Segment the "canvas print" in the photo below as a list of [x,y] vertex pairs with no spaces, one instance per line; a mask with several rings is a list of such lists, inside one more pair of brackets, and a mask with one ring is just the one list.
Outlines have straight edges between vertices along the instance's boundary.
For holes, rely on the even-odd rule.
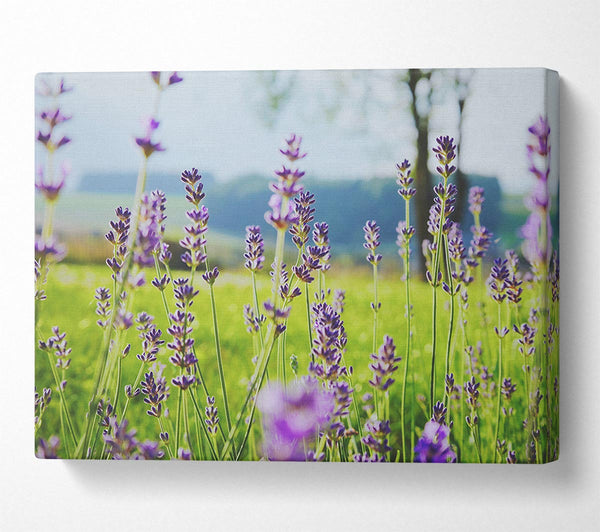
[[542,464],[559,458],[558,74],[544,69],[403,70],[214,72],[40,73],[35,79],[35,453],[38,458],[88,459],[221,460]]

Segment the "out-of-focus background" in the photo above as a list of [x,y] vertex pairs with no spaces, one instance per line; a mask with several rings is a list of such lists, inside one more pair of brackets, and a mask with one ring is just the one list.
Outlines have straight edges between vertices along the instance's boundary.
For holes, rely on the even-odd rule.
[[[482,185],[487,193],[482,220],[495,235],[496,251],[519,246],[519,229],[528,214],[522,200],[535,182],[528,169],[525,146],[529,139],[527,128],[541,115],[546,113],[546,72],[542,69],[498,69],[212,72],[181,72],[184,82],[164,92],[157,115],[161,124],[155,136],[167,150],[151,157],[147,189],[161,188],[168,196],[167,239],[177,243],[184,220],[185,204],[179,172],[194,165],[203,173],[210,217],[212,259],[225,268],[239,265],[245,225],[264,224],[263,216],[269,195],[266,184],[282,161],[278,149],[290,131],[302,135],[308,156],[299,163],[306,172],[303,185],[317,196],[317,220],[328,221],[335,259],[341,264],[357,264],[363,259],[361,226],[372,217],[382,226],[383,253],[394,254],[395,226],[404,216],[404,202],[396,193],[395,164],[407,157],[413,164],[417,190],[413,215],[418,230],[415,246],[427,235],[424,222],[432,199],[431,187],[437,182],[431,148],[437,135],[452,135],[459,143],[458,171],[453,178],[460,191],[456,218],[467,230],[473,221],[465,206],[468,186]],[[61,97],[63,112],[74,117],[61,127],[74,140],[57,154],[70,164],[70,175],[57,207],[55,228],[69,249],[68,262],[103,262],[109,248],[102,238],[116,204],[131,205],[140,157],[134,136],[143,134],[143,120],[154,113],[156,91],[147,72],[131,73],[78,73],[38,76],[37,82],[63,76],[73,91]],[[551,192],[557,205],[557,152],[552,153]],[[37,112],[52,105],[45,97],[36,96]],[[42,224],[43,202],[36,202],[36,224]],[[45,154],[39,142],[36,151],[37,165],[43,165]],[[557,141],[557,124],[550,124],[554,129],[551,141]],[[420,263],[420,252],[412,254],[417,267]],[[270,243],[273,231],[264,231]]]

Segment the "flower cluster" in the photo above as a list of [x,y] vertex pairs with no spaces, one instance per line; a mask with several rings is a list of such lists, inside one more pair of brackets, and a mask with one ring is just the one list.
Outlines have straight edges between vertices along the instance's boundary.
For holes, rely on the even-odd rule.
[[314,334],[311,355],[312,360],[309,365],[309,372],[319,379],[328,382],[336,381],[341,376],[347,375],[348,369],[342,365],[342,359],[347,340],[344,324],[339,314],[335,312],[332,306],[323,301],[312,305],[311,314]]
[[191,224],[184,227],[186,236],[180,240],[180,244],[186,251],[182,254],[181,259],[189,268],[195,269],[206,261],[206,240],[205,235],[208,228],[209,213],[207,207],[201,203],[205,196],[203,189],[202,177],[196,168],[191,168],[193,169],[184,171],[181,175],[181,179],[185,185],[186,199],[194,208],[185,213]]
[[154,259],[162,249],[162,238],[164,234],[166,217],[165,213],[166,207],[166,198],[164,193],[158,189],[148,194],[143,194],[141,200],[138,221],[136,240],[133,257],[134,263],[141,267],[152,267],[154,264]]
[[[279,181],[270,184],[270,188],[273,193],[269,202],[269,207],[272,209],[265,214],[265,220],[278,230],[285,230],[291,225],[297,224],[299,220],[299,215],[290,203],[290,199],[302,191],[302,187],[299,183],[300,179],[304,176],[304,172],[284,165],[281,170],[275,172]],[[302,138],[293,134],[286,141],[286,148],[279,151],[288,159],[291,166],[300,159],[305,157],[307,153],[301,153]]]
[[121,280],[121,273],[128,251],[128,243],[131,220],[131,212],[128,208],[118,207],[115,211],[117,219],[109,222],[111,228],[105,235],[106,240],[113,245],[113,257],[106,260],[106,263],[112,271],[112,278],[118,282]]
[[384,392],[396,381],[392,376],[394,372],[398,369],[397,363],[401,361],[401,356],[395,356],[396,348],[392,338],[386,335],[382,344],[377,354],[373,353],[370,355],[372,360],[369,366],[373,373],[372,379],[369,382],[373,388],[377,389]]
[[256,272],[262,269],[265,258],[264,255],[264,241],[259,226],[254,225],[246,227],[246,237],[245,241],[246,245],[244,256],[245,261],[244,265],[250,272]]
[[527,153],[529,164],[529,170],[536,179],[532,192],[525,202],[531,213],[521,231],[524,240],[522,248],[523,254],[536,273],[543,264],[548,264],[552,250],[551,241],[552,231],[549,213],[550,205],[550,198],[548,186],[548,180],[550,172],[550,147],[549,142],[550,128],[546,118],[540,117],[536,123],[528,129],[532,136],[532,141],[527,147]]
[[144,380],[141,381],[140,385],[142,393],[145,394],[144,401],[149,407],[147,414],[153,417],[160,418],[163,412],[162,404],[167,398],[169,389],[166,383],[166,379],[162,374],[163,365],[158,371],[150,371],[145,373]]
[[116,417],[111,417],[110,422],[109,429],[103,434],[103,438],[112,459],[119,460],[127,459],[140,460],[150,460],[159,459],[164,456],[164,452],[160,450],[158,442],[147,440],[143,442],[139,442],[136,437],[136,429],[127,430],[128,422],[125,418],[120,424]]
[[[39,348],[50,353],[53,352],[57,359],[56,363],[56,367],[60,369],[68,369],[70,365],[71,360],[69,357],[72,349],[67,347],[66,332],[61,333],[58,326],[56,326],[51,329],[54,334],[45,341],[39,340]],[[64,380],[63,382],[63,388],[64,386]]]
[[450,429],[447,425],[432,420],[426,423],[421,437],[415,446],[415,462],[428,463],[447,463],[456,461],[456,455],[452,449],[449,442]]
[[382,259],[382,255],[376,253],[377,249],[381,243],[380,238],[380,229],[375,220],[368,220],[363,228],[365,241],[363,247],[368,250],[367,261],[376,266],[377,266]]
[[212,436],[216,436],[218,429],[219,418],[218,415],[218,410],[215,404],[215,397],[207,396],[207,406],[205,409],[205,416],[206,414],[205,422],[207,426],[208,431]]
[[266,459],[273,460],[289,460],[298,461],[307,459],[306,447],[318,436],[319,428],[329,420],[334,408],[334,399],[331,393],[326,391],[314,379],[302,379],[289,384],[285,387],[278,384],[271,384],[262,390],[258,397],[257,405],[262,414],[263,430],[263,452]]
[[310,224],[314,219],[315,210],[313,206],[315,199],[313,194],[307,191],[303,191],[293,200],[293,207],[297,217],[297,222],[291,226],[290,231],[294,243],[298,249],[303,249],[308,241],[310,230]]
[[370,420],[365,423],[365,428],[367,435],[362,438],[362,442],[370,449],[369,455],[358,455],[353,458],[358,462],[364,461],[375,462],[384,462],[388,453],[392,450],[388,443],[388,437],[391,432],[389,421],[374,420]]
[[188,309],[193,305],[193,299],[199,292],[193,288],[188,279],[184,278],[180,278],[174,281],[174,294],[176,301],[177,310],[170,314],[171,324],[167,331],[174,339],[166,346],[175,353],[169,358],[173,365],[189,372],[196,363],[197,359],[193,351],[194,340],[191,336],[194,316]]

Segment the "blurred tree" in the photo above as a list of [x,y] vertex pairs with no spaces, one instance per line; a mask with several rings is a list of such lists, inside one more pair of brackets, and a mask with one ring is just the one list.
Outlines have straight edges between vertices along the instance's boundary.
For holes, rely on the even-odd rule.
[[[434,100],[446,101],[449,96],[456,102],[458,109],[455,129],[458,133],[458,144],[462,139],[463,115],[469,92],[468,87],[473,72],[465,70],[446,71],[418,69],[403,70],[330,71],[331,82],[327,88],[322,82],[301,93],[306,100],[307,93],[313,102],[303,101],[303,112],[307,113],[311,107],[328,120],[341,122],[360,134],[375,135],[370,129],[370,118],[383,109],[394,122],[394,128],[401,128],[406,121],[398,119],[397,113],[408,112],[413,125],[416,154],[412,163],[417,193],[414,200],[414,221],[417,237],[413,260],[417,261],[419,271],[424,274],[424,263],[419,243],[430,236],[427,230],[427,218],[433,199],[433,177],[428,168],[430,125]],[[294,71],[273,71],[258,73],[262,100],[265,105],[260,110],[261,116],[271,128],[285,106],[293,97],[295,85],[303,81],[311,83],[311,73],[303,73],[302,80]],[[459,167],[456,177],[456,184],[459,190],[458,218],[463,214],[466,198],[467,178]],[[381,143],[390,143],[390,138],[382,138]],[[432,77],[437,74],[436,83],[432,83]],[[397,157],[397,145],[392,151]]]

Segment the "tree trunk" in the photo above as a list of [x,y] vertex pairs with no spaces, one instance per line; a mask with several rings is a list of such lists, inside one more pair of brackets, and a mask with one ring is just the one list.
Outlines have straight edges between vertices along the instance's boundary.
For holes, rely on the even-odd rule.
[[[431,74],[418,69],[411,69],[408,73],[407,83],[412,96],[411,111],[417,131],[417,155],[413,172],[415,183],[416,193],[414,197],[415,215],[413,222],[416,232],[416,244],[413,257],[417,258],[417,271],[423,276],[425,272],[425,262],[421,250],[422,240],[431,238],[427,230],[427,221],[430,207],[433,201],[432,180],[427,166],[428,154],[429,113],[422,117],[418,111],[416,90],[418,82],[422,79],[428,80]],[[430,99],[430,91],[425,98]]]

